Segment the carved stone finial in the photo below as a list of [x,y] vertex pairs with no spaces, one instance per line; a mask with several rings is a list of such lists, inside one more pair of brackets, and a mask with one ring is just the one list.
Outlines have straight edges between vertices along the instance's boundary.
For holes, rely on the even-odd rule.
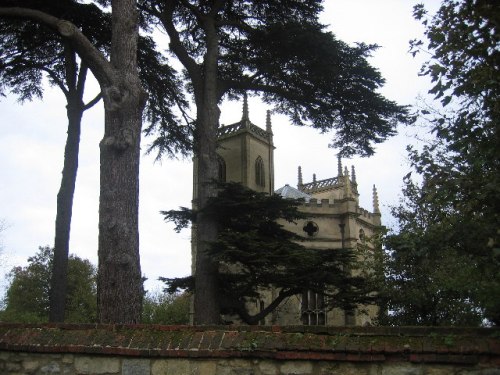
[[272,132],[271,115],[271,111],[269,110],[267,110],[266,115],[266,130],[269,134],[273,134]]
[[351,183],[349,176],[349,173],[347,167],[345,167],[344,172],[344,198],[351,198],[353,197]]
[[243,106],[242,121],[249,121],[249,113],[248,102],[248,98],[246,93],[244,93],[243,102]]
[[379,204],[378,193],[375,185],[373,185],[373,212],[376,213],[380,213]]
[[317,179],[316,181],[316,174],[313,174],[313,183],[316,183]]
[[338,158],[338,177],[343,176],[342,170],[342,166],[341,157],[339,153]]
[[300,189],[303,185],[302,170],[300,165],[298,168],[298,188]]
[[356,179],[355,168],[353,164],[351,167],[351,178],[352,182],[356,182]]

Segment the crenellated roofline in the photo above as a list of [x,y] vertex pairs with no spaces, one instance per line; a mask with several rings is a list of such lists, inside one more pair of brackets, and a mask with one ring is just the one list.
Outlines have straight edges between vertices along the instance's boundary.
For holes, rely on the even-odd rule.
[[247,120],[242,120],[242,121],[229,125],[220,127],[218,130],[218,137],[223,138],[234,135],[241,132],[242,133],[246,131],[263,140],[269,142],[272,137],[272,133],[270,133]]

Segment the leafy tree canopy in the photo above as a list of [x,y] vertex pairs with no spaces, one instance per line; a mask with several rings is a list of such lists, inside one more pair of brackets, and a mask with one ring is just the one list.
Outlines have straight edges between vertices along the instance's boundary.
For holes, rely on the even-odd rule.
[[170,294],[162,292],[150,292],[146,294],[143,305],[142,320],[143,324],[183,325],[190,324],[189,319],[190,297],[188,294]]
[[389,309],[395,313],[390,319],[397,324],[441,324],[478,325],[486,320],[491,324],[500,324],[500,215],[500,179],[499,96],[500,90],[499,71],[500,35],[499,30],[500,10],[493,2],[485,0],[444,0],[435,16],[430,18],[422,5],[415,6],[415,17],[425,25],[428,42],[411,41],[414,54],[426,45],[432,57],[422,68],[422,74],[430,76],[435,85],[429,92],[440,100],[446,112],[431,108],[422,109],[420,113],[429,123],[437,138],[419,150],[410,147],[410,160],[414,169],[423,179],[420,185],[407,180],[402,204],[392,212],[399,222],[399,233],[389,236],[387,243],[389,254],[386,265],[389,276]]
[[485,313],[481,295],[488,290],[494,295],[500,291],[491,277],[491,271],[486,274],[479,267],[477,255],[473,251],[478,249],[477,245],[483,242],[481,225],[461,217],[448,205],[440,203],[429,197],[426,185],[420,186],[409,179],[405,180],[404,199],[399,206],[392,208],[392,214],[399,222],[399,232],[388,235],[385,240],[386,252],[384,262],[384,271],[386,278],[382,281],[380,290],[381,304],[390,315],[381,317],[381,324],[400,325],[449,325],[476,326],[481,324]]
[[[9,274],[10,284],[7,290],[4,303],[5,307],[0,316],[1,320],[5,321],[28,322],[47,322],[49,312],[49,294],[53,255],[53,250],[49,247],[40,247],[38,252],[28,259],[28,265],[24,267],[14,267]],[[96,269],[88,260],[84,260],[74,255],[70,255],[68,266],[68,289],[66,305],[67,305],[65,321],[70,322],[96,322]]]
[[[46,26],[33,22],[13,18],[13,19],[0,19],[0,36],[2,43],[0,50],[0,86],[3,94],[7,88],[11,88],[13,93],[18,94],[21,101],[30,100],[36,97],[41,98],[43,94],[43,87],[42,80],[44,73],[48,74],[50,84],[58,86],[67,96],[72,83],[65,66],[65,61],[69,55],[65,49],[68,45],[61,36]],[[110,17],[93,4],[82,4],[72,0],[53,2],[25,0],[21,2],[2,1],[1,6],[21,6],[47,12],[59,17],[63,17],[78,26],[97,47],[104,52],[109,53],[110,35]],[[83,90],[85,82],[81,82],[83,86],[78,89]]]
[[[371,290],[364,277],[351,275],[351,271],[354,267],[355,253],[350,249],[313,250],[304,247],[303,238],[283,228],[279,221],[292,222],[305,216],[296,209],[303,202],[299,200],[284,199],[280,196],[256,192],[236,183],[221,183],[218,197],[210,199],[203,212],[215,220],[219,229],[217,240],[210,244],[209,254],[220,264],[217,276],[220,302],[223,314],[238,314],[245,323],[254,324],[271,312],[287,297],[310,290],[325,295],[329,308],[339,307],[349,309],[370,301],[369,293]],[[251,316],[244,305],[252,298],[257,298],[262,288],[277,288],[279,292],[278,297],[261,312]],[[176,222],[178,231],[188,223],[187,219],[196,217],[191,210],[185,208],[178,211],[163,212],[166,219]],[[169,286],[168,291],[173,292],[180,288],[191,289],[193,280],[189,277],[178,279],[163,279]]]
[[[444,0],[435,17],[429,18],[424,8],[420,5],[415,7],[415,17],[421,20],[426,27],[427,47],[433,57],[422,67],[422,74],[430,76],[434,84],[430,92],[446,106],[450,109],[449,114],[425,109],[421,112],[431,123],[432,129],[438,137],[436,142],[424,148],[422,153],[413,151],[411,156],[415,169],[424,176],[427,184],[435,184],[448,201],[455,201],[455,207],[472,212],[482,212],[487,215],[494,230],[500,227],[498,212],[500,212],[500,178],[498,172],[500,168],[500,137],[499,133],[500,111],[499,99],[500,91],[500,10],[492,1],[482,0],[478,1],[466,0],[456,1]],[[413,52],[417,53],[424,44],[424,41],[412,41]]]

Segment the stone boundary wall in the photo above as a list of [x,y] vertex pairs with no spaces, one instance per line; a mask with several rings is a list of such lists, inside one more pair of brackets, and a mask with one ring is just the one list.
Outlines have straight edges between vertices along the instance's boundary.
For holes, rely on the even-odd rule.
[[500,329],[425,328],[407,327],[278,327],[218,326],[211,327],[134,325],[86,325],[54,324],[36,325],[0,323],[0,375],[49,374],[86,375],[94,374],[143,375],[313,375],[339,374],[352,375],[500,375]]

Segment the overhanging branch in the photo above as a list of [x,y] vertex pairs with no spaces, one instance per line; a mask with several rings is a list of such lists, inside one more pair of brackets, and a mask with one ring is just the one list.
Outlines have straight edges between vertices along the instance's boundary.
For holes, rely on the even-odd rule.
[[15,17],[29,19],[44,24],[48,26],[70,41],[82,60],[88,65],[101,86],[109,86],[113,80],[115,73],[110,63],[105,59],[103,55],[84,35],[73,23],[53,16],[47,13],[29,8],[15,7],[0,7],[0,17]]

